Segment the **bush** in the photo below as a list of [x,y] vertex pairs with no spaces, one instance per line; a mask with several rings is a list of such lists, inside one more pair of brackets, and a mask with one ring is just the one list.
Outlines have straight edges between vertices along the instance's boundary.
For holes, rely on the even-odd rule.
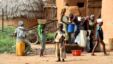
[[55,33],[48,33],[47,36],[47,41],[53,41],[55,37]]
[[0,53],[14,53],[15,51],[15,46],[16,42],[15,44],[15,38],[11,37],[10,34],[12,34],[14,32],[14,28],[12,27],[5,27],[4,30],[4,32],[0,31]]

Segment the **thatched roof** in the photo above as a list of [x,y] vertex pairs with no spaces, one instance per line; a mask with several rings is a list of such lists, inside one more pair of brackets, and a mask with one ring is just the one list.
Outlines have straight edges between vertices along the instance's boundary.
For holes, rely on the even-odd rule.
[[4,11],[4,15],[8,17],[9,18],[16,18],[21,17],[34,18],[41,18],[43,15],[43,1],[41,0],[0,0],[0,18],[2,15],[2,8]]

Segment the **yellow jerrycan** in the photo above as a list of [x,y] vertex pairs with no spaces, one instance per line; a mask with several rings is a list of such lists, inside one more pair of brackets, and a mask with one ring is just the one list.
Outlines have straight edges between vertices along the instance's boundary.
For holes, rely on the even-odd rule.
[[18,42],[17,40],[16,47],[16,55],[19,56],[24,56],[25,54],[25,44],[23,40],[19,40]]

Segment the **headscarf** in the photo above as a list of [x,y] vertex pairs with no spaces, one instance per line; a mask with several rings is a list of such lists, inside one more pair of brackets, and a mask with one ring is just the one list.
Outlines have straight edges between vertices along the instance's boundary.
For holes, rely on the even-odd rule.
[[104,21],[100,18],[98,18],[97,21],[97,23],[102,23]]
[[19,21],[18,24],[18,26],[24,26],[24,22],[23,21]]

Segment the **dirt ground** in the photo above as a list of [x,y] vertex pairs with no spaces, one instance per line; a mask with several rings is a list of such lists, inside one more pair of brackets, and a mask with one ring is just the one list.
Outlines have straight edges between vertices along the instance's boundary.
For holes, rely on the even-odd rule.
[[[91,54],[89,53],[82,53],[82,56],[72,56],[71,54],[67,54],[67,57],[65,62],[56,62],[56,58],[57,59],[54,54],[49,55],[51,54],[47,54],[43,57],[41,57],[38,55],[24,56],[17,56],[14,54],[0,54],[0,64],[113,64],[113,52],[109,52],[110,55],[108,56],[104,56],[104,54],[102,53],[96,53],[96,56],[91,56]],[[51,47],[55,47],[52,45],[48,46],[47,47],[47,48]],[[33,46],[34,48],[38,46]]]

